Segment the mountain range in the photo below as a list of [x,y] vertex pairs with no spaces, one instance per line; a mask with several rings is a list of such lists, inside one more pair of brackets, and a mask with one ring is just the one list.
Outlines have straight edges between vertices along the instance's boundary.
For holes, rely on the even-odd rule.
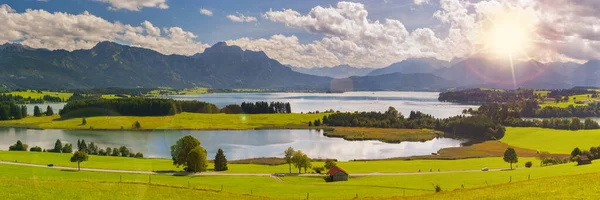
[[8,43],[0,46],[0,83],[7,88],[50,89],[93,88],[118,87],[126,88],[141,87],[149,88],[164,87],[178,88],[205,87],[224,89],[241,88],[321,90],[333,91],[366,90],[435,90],[447,88],[457,83],[429,74],[418,75],[395,73],[372,77],[356,76],[340,79],[299,73],[269,57],[263,52],[244,50],[236,46],[230,46],[223,42],[217,43],[203,52],[192,56],[174,55],[164,55],[152,50],[128,46],[110,42],[100,42],[91,49],[74,51],[35,49],[18,44]]
[[321,76],[325,76],[335,78],[347,78],[353,76],[364,76],[376,69],[372,68],[362,68],[354,67],[347,65],[338,65],[340,66],[328,67],[314,67],[310,68],[300,67],[288,66],[294,71],[306,74]]

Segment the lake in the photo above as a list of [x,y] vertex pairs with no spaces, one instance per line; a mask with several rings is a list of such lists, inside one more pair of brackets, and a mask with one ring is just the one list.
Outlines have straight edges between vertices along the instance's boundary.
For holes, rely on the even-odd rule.
[[18,140],[29,145],[29,147],[38,146],[49,149],[53,148],[55,141],[59,139],[65,143],[72,143],[76,149],[77,139],[83,139],[88,143],[93,142],[101,148],[127,146],[135,152],[142,152],[146,157],[159,158],[170,158],[170,147],[180,138],[186,135],[191,135],[199,139],[202,145],[208,152],[208,158],[212,160],[218,148],[222,148],[229,160],[262,157],[283,157],[283,151],[289,147],[301,150],[312,158],[333,158],[344,161],[355,159],[377,159],[418,155],[428,155],[442,148],[453,147],[459,147],[465,141],[447,138],[438,138],[424,142],[404,142],[397,144],[384,143],[379,141],[349,141],[339,138],[332,138],[323,136],[322,131],[312,130],[255,130],[233,131],[181,131],[177,130],[161,131],[101,131],[79,130],[42,130],[7,128],[2,128],[0,132],[0,149],[6,150]]
[[[332,109],[338,111],[346,112],[363,111],[379,111],[383,112],[387,110],[389,106],[393,106],[404,115],[408,116],[411,111],[420,111],[427,114],[430,114],[437,118],[444,118],[461,114],[463,109],[473,108],[474,109],[479,107],[475,105],[468,105],[445,102],[439,102],[437,99],[440,93],[436,92],[347,92],[345,93],[243,93],[219,93],[195,95],[174,95],[163,97],[179,100],[194,100],[203,101],[215,104],[220,108],[230,104],[240,104],[243,102],[270,101],[290,102],[293,112],[298,113],[305,112],[323,111]],[[65,103],[52,103],[48,104],[28,104],[28,113],[32,116],[34,106],[40,106],[44,112],[49,104],[56,113],[64,107]]]
[[273,101],[288,102],[291,104],[292,111],[296,113],[306,112],[323,111],[332,109],[336,111],[348,112],[361,111],[379,111],[383,112],[387,110],[389,106],[393,106],[404,115],[408,116],[411,111],[420,111],[438,118],[444,118],[461,114],[463,109],[473,108],[474,109],[479,107],[475,105],[468,105],[445,102],[438,102],[439,92],[348,92],[344,93],[221,93],[194,95],[172,95],[167,97],[179,100],[195,100],[209,102],[215,104],[220,108],[230,104],[239,104],[245,101],[248,102],[265,101],[269,102]]

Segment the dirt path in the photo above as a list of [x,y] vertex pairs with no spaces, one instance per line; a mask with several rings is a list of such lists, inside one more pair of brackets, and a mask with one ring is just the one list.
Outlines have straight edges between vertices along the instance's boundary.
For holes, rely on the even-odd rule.
[[[356,173],[349,175],[352,177],[377,176],[400,176],[404,175],[427,174],[440,174],[447,173],[484,172],[480,170],[451,170],[453,171],[415,172],[408,172],[386,173],[372,172],[374,173]],[[105,172],[114,173],[144,174],[167,175],[172,175],[181,174],[185,172],[165,172],[167,173],[148,171],[118,170],[104,169],[82,168],[81,167],[81,171]],[[246,173],[231,173],[209,172],[204,172],[202,173],[188,174],[195,176],[260,176],[271,177],[279,182],[283,182],[283,180],[276,176],[272,174]],[[70,167],[63,167],[59,166],[49,167],[45,165],[12,162],[0,161],[0,164],[24,166],[46,168],[50,168],[68,170],[78,170],[78,168]],[[298,175],[292,175],[294,176],[313,177],[326,176],[321,174],[302,174]],[[506,169],[489,169],[489,171],[500,171]]]

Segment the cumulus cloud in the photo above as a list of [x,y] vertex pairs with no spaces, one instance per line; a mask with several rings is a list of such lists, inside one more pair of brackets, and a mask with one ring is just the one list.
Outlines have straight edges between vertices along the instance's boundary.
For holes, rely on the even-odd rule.
[[257,21],[257,18],[255,17],[250,16],[246,16],[242,14],[238,14],[240,15],[227,15],[226,17],[230,20],[234,22],[250,22]]
[[77,15],[60,12],[51,13],[43,10],[34,10],[28,9],[22,13],[18,13],[8,5],[0,5],[0,28],[0,43],[19,41],[25,45],[38,48],[76,50],[77,49],[88,49],[92,47],[100,41],[122,41],[134,46],[152,49],[165,54],[174,54],[191,55],[202,51],[209,46],[193,40],[197,38],[195,34],[185,31],[179,27],[167,27],[160,29],[148,21],[145,21],[138,25],[123,24],[119,22],[110,22],[104,19],[91,14],[86,11]]
[[429,4],[430,2],[430,0],[414,0],[414,3],[417,5],[425,4]]
[[213,16],[213,12],[207,9],[201,8],[199,12],[204,15],[209,16]]
[[144,8],[147,7],[152,7],[162,9],[167,9],[170,7],[166,4],[166,0],[98,0],[96,1],[107,3],[111,5],[111,6],[107,7],[111,10],[117,10],[124,9],[134,11],[139,11]]

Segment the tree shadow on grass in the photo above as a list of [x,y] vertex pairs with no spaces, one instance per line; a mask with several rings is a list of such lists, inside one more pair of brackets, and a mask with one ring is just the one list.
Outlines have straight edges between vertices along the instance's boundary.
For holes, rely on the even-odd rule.
[[78,172],[78,170],[66,169],[62,169],[59,171],[68,172]]

